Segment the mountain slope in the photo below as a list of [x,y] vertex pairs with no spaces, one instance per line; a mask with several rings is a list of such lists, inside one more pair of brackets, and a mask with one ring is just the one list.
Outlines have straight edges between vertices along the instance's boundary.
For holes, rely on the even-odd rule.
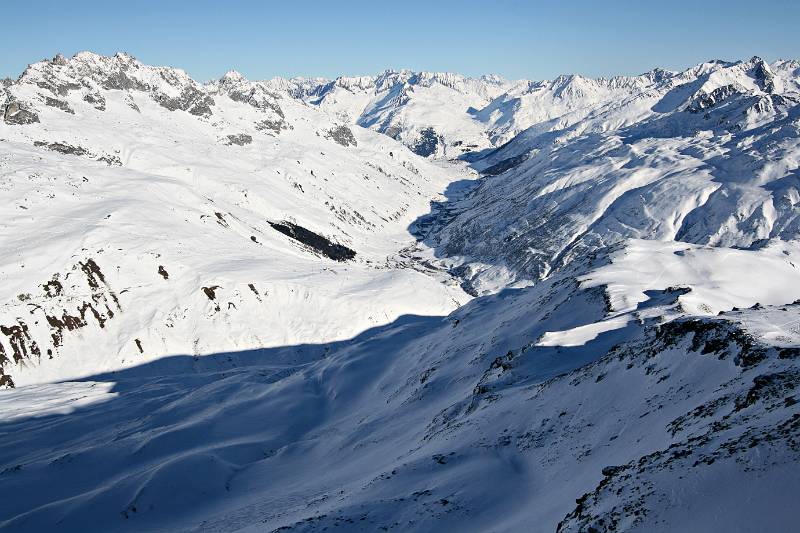
[[[429,199],[463,171],[432,166],[384,136],[328,120],[325,115],[294,100],[265,92],[261,85],[231,78],[209,86],[198,85],[181,71],[146,66],[123,54],[110,58],[86,53],[33,65],[6,92],[6,101],[37,117],[38,123],[0,125],[3,140],[2,187],[13,201],[3,204],[2,274],[4,281],[0,366],[18,384],[69,377],[135,364],[166,354],[193,353],[342,339],[408,312],[446,313],[466,297],[412,268],[391,268],[386,259],[414,241],[404,229],[427,208]],[[284,234],[288,223],[308,232]],[[325,257],[338,246],[349,256]],[[429,295],[421,301],[414,295],[421,289]]]
[[[797,487],[798,421],[798,331],[774,326],[785,321],[797,324],[798,305],[733,312],[710,319],[687,318],[661,324],[646,315],[670,311],[686,291],[664,291],[631,316],[632,324],[571,347],[536,341],[547,330],[576,331],[606,314],[602,291],[578,288],[567,276],[528,289],[479,298],[445,319],[409,317],[342,343],[288,347],[254,352],[164,359],[139,368],[93,377],[79,383],[22,388],[16,396],[0,396],[18,411],[4,409],[2,465],[7,494],[4,529],[35,532],[56,523],[63,529],[206,531],[257,530],[323,531],[334,527],[350,531],[447,529],[513,531],[535,524],[534,530],[666,531],[722,529],[745,532],[758,525],[779,528],[791,520],[790,496]],[[216,359],[228,360],[229,368],[219,371]],[[735,494],[716,490],[720,486],[738,487]],[[47,405],[28,405],[48,397]]]
[[550,129],[550,121],[527,129],[507,144],[474,164],[488,174],[460,205],[451,206],[446,226],[433,229],[428,243],[437,248],[442,256],[459,257],[473,291],[494,290],[511,281],[536,281],[573,260],[629,238],[682,241],[719,246],[750,247],[770,238],[793,239],[798,237],[797,208],[800,186],[797,181],[800,95],[797,91],[800,70],[782,63],[773,68],[756,58],[748,62],[704,64],[678,75],[658,76],[655,89],[643,91],[634,98],[592,108],[591,114],[572,125]]

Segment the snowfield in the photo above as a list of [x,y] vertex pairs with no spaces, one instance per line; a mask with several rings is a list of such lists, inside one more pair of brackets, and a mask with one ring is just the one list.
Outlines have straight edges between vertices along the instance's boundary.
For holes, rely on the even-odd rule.
[[800,64],[790,61],[708,62],[679,73],[656,69],[640,76],[593,80],[574,75],[540,82],[405,71],[362,77],[250,81],[235,72],[200,84],[178,69],[148,66],[123,53],[109,58],[84,52],[33,64],[0,92],[0,389],[0,528],[4,531],[597,531],[785,531],[793,528],[795,495],[800,488],[800,114]]

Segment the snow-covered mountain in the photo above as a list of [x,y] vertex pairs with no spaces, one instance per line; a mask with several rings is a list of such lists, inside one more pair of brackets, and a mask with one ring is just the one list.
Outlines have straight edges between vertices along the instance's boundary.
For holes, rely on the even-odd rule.
[[452,73],[397,71],[386,71],[378,76],[340,77],[334,80],[271,80],[270,86],[286,89],[292,96],[326,111],[337,119],[377,131],[402,142],[416,153],[425,157],[456,159],[463,154],[493,146],[484,126],[474,115],[516,84],[495,76],[484,76],[480,78],[471,78]]
[[[460,291],[412,268],[395,268],[388,258],[415,242],[406,229],[450,181],[468,173],[457,168],[445,170],[423,160],[384,136],[330,120],[320,111],[232,75],[202,86],[177,69],[148,67],[123,54],[108,58],[82,52],[69,60],[60,57],[32,65],[5,92],[5,123],[3,127],[2,188],[7,199],[0,207],[3,222],[0,267],[4,291],[0,312],[3,336],[0,366],[5,379],[20,384],[84,375],[138,363],[167,354],[197,353],[343,339],[409,312],[437,314],[450,311],[467,297]],[[312,233],[305,236],[289,231],[291,224]],[[429,294],[423,301],[416,301],[417,290]]]
[[734,63],[710,62],[674,75],[658,71],[638,78],[591,81],[582,79],[578,84],[588,103],[554,119],[561,111],[550,105],[552,85],[541,91],[542,122],[533,125],[496,150],[484,154],[474,165],[492,178],[481,181],[460,206],[448,205],[449,222],[432,232],[428,241],[449,258],[459,257],[460,267],[477,293],[505,286],[510,281],[529,282],[541,279],[570,262],[631,238],[679,241],[730,247],[760,246],[767,238],[796,239],[800,234],[797,205],[800,193],[797,168],[800,151],[798,128],[800,64],[782,61],[770,66],[755,57],[749,61]]
[[572,75],[543,83],[390,71],[376,77],[250,81],[234,71],[202,85],[177,69],[145,66],[131,57],[83,54],[32,64],[18,80],[4,82],[0,134],[0,215],[0,360],[5,391],[0,391],[0,529],[86,531],[771,531],[792,529],[794,495],[800,487],[800,225],[800,115],[800,64],[789,61],[708,62],[687,70],[594,80]]

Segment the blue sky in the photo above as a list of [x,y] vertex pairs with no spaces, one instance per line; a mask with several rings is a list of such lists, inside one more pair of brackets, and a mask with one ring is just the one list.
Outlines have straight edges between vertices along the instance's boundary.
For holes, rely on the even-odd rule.
[[684,1],[490,0],[477,1],[357,0],[316,1],[194,0],[188,1],[2,0],[3,29],[0,33],[0,76],[16,77],[27,64],[61,52],[67,56],[84,49],[106,54],[125,50],[146,63],[179,66],[199,80],[217,77],[233,67],[252,79],[297,75],[334,77],[339,74],[373,74],[388,68],[461,72],[470,75],[494,72],[509,78],[551,78],[563,72],[594,76],[641,73],[656,66],[677,70],[708,59],[745,59],[757,54],[765,59],[800,58],[800,1],[770,0],[753,1],[725,0]]

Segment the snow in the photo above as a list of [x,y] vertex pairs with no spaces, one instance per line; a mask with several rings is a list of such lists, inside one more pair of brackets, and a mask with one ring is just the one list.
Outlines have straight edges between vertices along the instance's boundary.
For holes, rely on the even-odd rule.
[[118,394],[112,391],[114,384],[109,382],[90,382],[84,381],[53,384],[33,385],[15,390],[0,390],[0,423],[7,423],[32,418],[43,418],[49,416],[64,416],[98,403],[114,399]]
[[[659,531],[787,529],[792,523],[800,460],[800,335],[797,88],[797,62],[708,62],[679,73],[657,69],[640,76],[593,80],[574,75],[541,82],[402,71],[354,78],[250,81],[235,72],[201,85],[176,68],[146,66],[126,54],[106,58],[89,52],[34,64],[0,96],[36,113],[39,123],[0,123],[0,349],[0,389],[0,528],[4,531]],[[342,262],[273,228],[287,221],[356,253]],[[409,150],[428,127],[441,142],[427,159]],[[737,90],[695,114],[693,107],[730,84]]]
[[[322,135],[336,124],[322,113],[289,98],[276,98],[288,127],[278,133],[263,133],[253,125],[274,113],[217,93],[210,118],[165,109],[144,92],[99,89],[107,102],[102,112],[83,100],[79,90],[62,97],[76,113],[36,104],[42,123],[26,126],[0,126],[5,142],[0,174],[3,191],[16,199],[0,206],[3,220],[0,265],[5,287],[1,324],[24,322],[43,356],[11,365],[16,385],[84,376],[97,371],[126,367],[171,354],[196,354],[307,342],[328,342],[349,338],[370,327],[388,323],[405,314],[445,314],[469,298],[451,279],[430,277],[410,267],[394,268],[386,262],[400,249],[415,242],[405,229],[429,208],[429,203],[449,182],[469,175],[464,167],[443,168],[418,157],[384,136],[355,127],[356,146],[342,146]],[[42,89],[31,81],[56,76],[59,83],[78,83],[70,76],[90,71],[100,81],[121,62],[128,77],[154,86],[153,91],[179,93],[195,84],[181,73],[144,66],[126,56],[112,59],[83,53],[64,66],[34,64],[13,89],[15,96],[37,102]],[[357,250],[355,262],[341,263],[318,257],[268,226],[270,221],[290,220]],[[91,319],[77,331],[65,331],[62,345],[54,347],[46,316],[75,315],[91,293],[116,314],[101,327]],[[92,258],[108,282],[103,297],[79,280],[79,264]],[[34,141],[80,147],[94,156],[60,155],[34,145]],[[47,297],[41,286],[58,275],[66,293]],[[247,146],[227,146],[225,135],[246,132],[254,139]],[[257,90],[238,77],[227,76],[233,91]],[[120,158],[117,166],[89,160],[103,154]],[[202,287],[218,287],[214,303],[202,291]],[[137,103],[138,112],[126,104],[131,95]],[[158,272],[161,266],[170,275],[165,281]],[[86,342],[95,348],[86,355]]]
[[588,342],[597,338],[600,334],[622,328],[627,325],[630,319],[624,316],[621,316],[573,328],[563,331],[546,332],[536,346],[563,346],[568,347],[585,345]]
[[610,264],[579,278],[586,288],[605,285],[613,311],[632,311],[648,299],[646,292],[650,290],[662,290],[672,287],[687,287],[692,290],[678,298],[684,311],[694,315],[715,315],[722,311],[731,311],[734,307],[745,308],[755,305],[782,305],[800,299],[800,287],[796,282],[800,277],[800,242],[774,241],[759,250],[743,250],[693,245],[684,243],[640,240],[630,240],[622,250],[612,255]]

